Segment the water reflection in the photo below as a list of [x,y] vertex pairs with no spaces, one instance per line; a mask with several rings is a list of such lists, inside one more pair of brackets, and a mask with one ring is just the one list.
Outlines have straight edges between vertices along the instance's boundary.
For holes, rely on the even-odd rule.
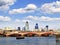
[[60,38],[58,38],[57,42],[56,40],[56,45],[60,45]]
[[56,45],[56,38],[52,37],[27,37],[24,39],[16,40],[16,38],[14,37],[7,37],[5,38],[0,38],[0,45]]

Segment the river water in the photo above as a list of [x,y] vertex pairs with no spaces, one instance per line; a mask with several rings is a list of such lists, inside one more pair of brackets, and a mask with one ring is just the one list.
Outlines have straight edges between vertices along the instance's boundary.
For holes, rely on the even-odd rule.
[[0,36],[0,45],[60,45],[60,44],[59,40],[58,42],[56,42],[56,38],[52,37],[25,37],[25,39],[17,39],[14,37],[5,37],[1,38]]

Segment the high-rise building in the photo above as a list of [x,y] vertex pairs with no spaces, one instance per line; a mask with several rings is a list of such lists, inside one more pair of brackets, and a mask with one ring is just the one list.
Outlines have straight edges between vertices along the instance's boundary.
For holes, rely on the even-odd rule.
[[26,31],[25,26],[22,28],[22,31]]
[[48,31],[48,25],[46,25],[46,31]]
[[21,30],[20,26],[19,28],[18,26],[18,30]]
[[29,31],[29,25],[28,21],[26,21],[25,28],[26,31]]
[[35,31],[38,31],[39,30],[38,23],[36,23],[35,27]]
[[38,27],[38,23],[36,23],[35,28],[36,29],[40,28]]

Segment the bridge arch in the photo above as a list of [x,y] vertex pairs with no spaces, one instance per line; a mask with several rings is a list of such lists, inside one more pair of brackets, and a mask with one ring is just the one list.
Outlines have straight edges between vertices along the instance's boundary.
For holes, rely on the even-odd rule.
[[39,36],[39,35],[35,33],[30,32],[23,35],[26,37],[35,37]]
[[50,35],[52,33],[48,32],[43,32],[45,33],[41,34],[41,36],[46,37]]
[[10,37],[14,37],[21,36],[21,34],[14,33],[12,34],[7,35]]

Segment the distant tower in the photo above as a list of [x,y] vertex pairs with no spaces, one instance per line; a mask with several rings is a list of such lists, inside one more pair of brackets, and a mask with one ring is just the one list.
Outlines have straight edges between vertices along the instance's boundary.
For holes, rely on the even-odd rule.
[[38,28],[38,23],[36,23],[35,28],[36,31],[38,31],[39,27]]
[[26,31],[25,26],[21,29],[24,31]]
[[29,31],[29,25],[28,21],[26,21],[25,28],[26,31]]
[[46,25],[46,31],[48,31],[48,25]]
[[38,23],[36,23],[35,28],[36,29],[38,29]]
[[20,26],[19,28],[18,26],[18,30],[21,30]]

